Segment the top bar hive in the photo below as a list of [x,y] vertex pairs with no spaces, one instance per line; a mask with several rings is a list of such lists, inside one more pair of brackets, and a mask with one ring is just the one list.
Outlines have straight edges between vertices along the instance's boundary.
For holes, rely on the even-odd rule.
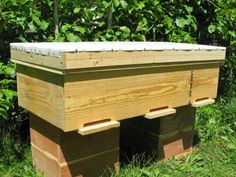
[[174,108],[185,105],[194,103],[200,100],[216,98],[217,90],[219,65],[225,57],[225,47],[219,47],[202,45],[162,42],[81,42],[77,43],[11,43],[11,55],[12,61],[17,63],[17,77],[18,83],[19,105],[40,117],[65,131],[70,131],[85,127],[89,124],[105,120],[119,120],[143,115],[154,110],[164,107]]

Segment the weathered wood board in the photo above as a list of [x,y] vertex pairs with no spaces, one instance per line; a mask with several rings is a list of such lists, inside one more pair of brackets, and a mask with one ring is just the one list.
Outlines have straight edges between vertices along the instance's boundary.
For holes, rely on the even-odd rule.
[[[130,49],[128,44],[122,42],[123,48],[115,43],[90,43],[74,45],[68,43],[72,48],[66,47],[64,51],[62,44],[56,44],[58,48],[54,47],[49,50],[44,48],[42,43],[38,48],[36,44],[21,44],[12,44],[12,60],[17,63],[17,73],[19,100],[19,105],[59,128],[65,131],[70,131],[80,129],[94,122],[99,122],[104,120],[113,121],[125,119],[137,116],[142,116],[161,107],[171,108],[175,108],[193,103],[203,99],[214,99],[217,94],[219,64],[225,58],[225,48],[209,46],[182,44],[173,43],[169,44],[165,43],[160,47],[161,43],[132,43]],[[101,47],[98,44],[104,45],[104,51],[99,51]],[[146,50],[142,45],[148,45]],[[91,45],[88,49],[82,48]]]

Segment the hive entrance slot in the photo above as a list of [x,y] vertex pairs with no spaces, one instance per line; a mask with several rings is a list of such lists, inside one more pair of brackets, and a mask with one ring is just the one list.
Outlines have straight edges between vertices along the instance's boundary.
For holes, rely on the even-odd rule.
[[206,100],[210,98],[208,97],[202,97],[204,98],[199,98],[195,100],[196,102]]
[[103,131],[113,128],[119,127],[120,125],[121,124],[117,121],[109,119],[104,119],[102,120],[91,122],[84,124],[84,127],[79,129],[78,132],[79,134],[83,135],[87,135],[100,132]]
[[160,117],[169,115],[174,114],[176,113],[176,109],[171,108],[168,106],[164,106],[162,107],[156,108],[149,110],[151,111],[143,116],[148,119],[152,119]]
[[150,112],[159,111],[164,109],[168,109],[170,107],[166,106],[161,107],[152,109],[150,109]]
[[85,127],[98,124],[111,121],[111,119],[101,119],[103,120],[92,121],[94,122],[85,123],[84,126]]
[[205,98],[201,98],[194,100],[196,101],[192,103],[192,106],[195,107],[200,107],[211,104],[215,103],[215,100],[208,97],[203,97]]

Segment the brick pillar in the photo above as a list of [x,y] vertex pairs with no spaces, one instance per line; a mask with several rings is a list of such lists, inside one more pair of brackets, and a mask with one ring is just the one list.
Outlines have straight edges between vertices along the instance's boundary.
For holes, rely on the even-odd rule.
[[152,156],[154,155],[160,159],[166,158],[166,159],[174,156],[178,156],[186,153],[191,152],[192,148],[193,140],[193,135],[195,119],[195,115],[196,109],[189,106],[178,107],[176,114],[171,115],[158,118],[150,120],[140,117],[129,119],[121,121],[121,135],[120,139],[121,143],[121,151],[127,152],[129,154],[133,154],[145,152]]
[[33,163],[38,171],[42,172],[47,177],[70,177],[74,176],[83,177],[96,177],[101,175],[110,176],[111,170],[119,170],[119,128],[116,128],[101,132],[85,136],[81,136],[75,131],[66,133],[54,126],[34,115],[30,113],[30,123],[31,145],[32,149]]

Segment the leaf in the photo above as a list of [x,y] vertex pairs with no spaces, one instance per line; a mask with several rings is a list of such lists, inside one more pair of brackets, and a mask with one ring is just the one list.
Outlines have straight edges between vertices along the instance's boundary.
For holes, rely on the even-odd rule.
[[6,110],[7,110],[11,107],[13,106],[11,102],[7,100],[1,99],[0,100],[0,106],[4,108]]
[[232,150],[236,150],[236,144],[231,143],[227,145],[228,148]]
[[16,68],[7,66],[4,70],[4,72],[3,73],[12,78],[16,77],[15,76],[15,69]]
[[184,7],[189,14],[193,11],[193,7],[192,7],[185,5],[184,6]]
[[81,41],[81,38],[80,37],[75,35],[72,33],[67,33],[66,36],[67,40],[71,42],[74,42]]
[[126,34],[130,34],[130,30],[127,26],[123,26],[119,28],[122,32]]
[[82,34],[84,34],[86,32],[86,28],[80,26],[76,26],[74,29],[74,31],[79,32]]
[[208,32],[211,33],[215,32],[216,28],[216,26],[211,24],[208,28]]
[[140,41],[146,41],[146,37],[144,35],[140,34],[136,35],[135,36],[135,40]]
[[25,36],[24,38],[22,34],[17,38],[22,42],[27,42],[27,39],[26,41]]
[[178,27],[182,28],[186,25],[190,24],[190,20],[188,19],[181,18],[177,18],[175,22]]
[[80,12],[81,8],[80,7],[76,7],[73,12],[75,13],[75,14]]
[[76,38],[74,34],[72,33],[67,33],[66,36],[67,40],[71,42],[75,42],[76,40]]
[[120,4],[119,0],[113,0],[114,6],[114,7],[118,7]]
[[49,23],[44,20],[42,20],[40,28],[44,31],[48,28],[49,24]]
[[2,89],[2,93],[6,96],[8,100],[11,100],[15,97],[17,97],[17,92],[9,89]]
[[120,0],[121,7],[124,9],[127,9],[128,5],[126,1],[124,0]]
[[111,0],[110,2],[102,1],[102,3],[104,7],[105,8],[109,8],[107,7],[111,6]]
[[56,37],[56,41],[60,42],[64,42],[65,41],[65,37],[60,35]]
[[32,20],[39,26],[41,26],[41,22],[39,18],[38,17],[34,15],[33,17],[32,15]]
[[6,121],[9,117],[8,114],[6,110],[0,107],[0,117],[4,118]]
[[61,31],[62,33],[66,33],[68,30],[69,29],[71,28],[71,25],[67,23],[68,24],[66,24],[61,27]]
[[28,24],[29,29],[33,32],[35,32],[37,28],[35,26],[33,23],[33,21],[32,21],[29,23]]

